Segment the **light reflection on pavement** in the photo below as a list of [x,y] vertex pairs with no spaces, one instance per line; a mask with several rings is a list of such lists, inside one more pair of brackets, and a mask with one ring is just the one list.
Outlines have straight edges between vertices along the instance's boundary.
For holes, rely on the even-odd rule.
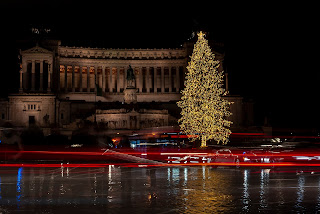
[[83,213],[214,213],[267,213],[271,212],[278,213],[316,213],[320,207],[320,172],[315,168],[279,168],[213,168],[206,166],[182,167],[162,167],[136,168],[107,165],[109,166],[92,168],[68,167],[35,168],[31,167],[1,167],[0,172],[0,213],[32,212],[37,213],[68,213],[72,212]]

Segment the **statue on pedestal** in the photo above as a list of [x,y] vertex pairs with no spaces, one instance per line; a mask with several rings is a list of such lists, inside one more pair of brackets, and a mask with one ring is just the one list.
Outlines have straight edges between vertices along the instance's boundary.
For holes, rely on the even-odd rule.
[[130,64],[129,67],[127,71],[127,79],[126,77],[127,81],[127,88],[135,88],[135,78],[134,71],[131,66]]
[[137,96],[136,94],[137,90],[135,86],[135,78],[134,71],[131,66],[132,65],[129,65],[129,69],[127,71],[127,86],[125,90],[124,91],[124,102],[127,103],[136,103],[137,101]]

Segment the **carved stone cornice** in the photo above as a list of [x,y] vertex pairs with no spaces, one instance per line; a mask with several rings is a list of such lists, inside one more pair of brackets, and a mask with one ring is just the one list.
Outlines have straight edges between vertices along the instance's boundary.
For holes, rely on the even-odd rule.
[[52,62],[53,58],[53,52],[50,51],[41,47],[37,46],[34,47],[26,50],[25,50],[21,52],[22,58],[24,62],[32,60],[41,61],[47,61],[50,63]]
[[158,59],[152,60],[154,59],[148,60],[132,60],[126,59],[128,60],[120,59],[96,59],[76,58],[60,58],[60,65],[71,65],[88,66],[86,65],[95,66],[115,67],[119,66],[120,67],[126,67],[130,65],[134,67],[153,67],[158,66],[156,67],[181,66],[185,66],[187,62],[186,59]]
[[50,51],[41,47],[37,46],[33,47],[29,49],[25,50],[21,52],[23,54],[21,55],[34,54],[47,54],[51,55],[54,54]]
[[8,95],[9,101],[10,103],[15,104],[13,103],[24,102],[39,102],[50,103],[54,103],[54,101],[56,98],[53,94],[52,96],[34,95],[21,95],[23,96],[15,95],[10,95],[9,97]]
[[135,60],[139,59],[143,60],[144,59],[180,59],[186,57],[186,53],[185,49],[146,49],[107,49],[89,48],[73,47],[69,47],[59,46],[58,52],[60,57],[73,58],[82,58],[105,59],[135,59]]

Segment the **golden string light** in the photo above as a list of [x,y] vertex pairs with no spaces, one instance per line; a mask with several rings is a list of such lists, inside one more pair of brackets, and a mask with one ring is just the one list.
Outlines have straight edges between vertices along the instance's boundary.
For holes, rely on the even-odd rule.
[[188,73],[187,71],[185,82],[185,88],[181,91],[182,95],[181,100],[176,104],[182,109],[181,113],[181,117],[178,122],[180,126],[181,131],[188,135],[192,136],[191,140],[201,139],[201,147],[206,147],[207,140],[213,139],[218,143],[226,144],[231,133],[230,126],[232,122],[226,119],[232,114],[229,110],[231,103],[221,97],[227,94],[224,88],[222,88],[223,82],[223,72],[219,72],[218,68],[220,65],[218,60],[215,60],[215,56],[212,52],[210,48],[203,32],[198,32],[198,40],[194,46],[193,52],[189,63],[187,67]]

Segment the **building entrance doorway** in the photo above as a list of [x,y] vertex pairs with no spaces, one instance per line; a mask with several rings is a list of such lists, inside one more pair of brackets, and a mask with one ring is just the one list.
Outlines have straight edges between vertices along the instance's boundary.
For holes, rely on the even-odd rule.
[[35,124],[35,116],[29,116],[29,125],[31,125]]

